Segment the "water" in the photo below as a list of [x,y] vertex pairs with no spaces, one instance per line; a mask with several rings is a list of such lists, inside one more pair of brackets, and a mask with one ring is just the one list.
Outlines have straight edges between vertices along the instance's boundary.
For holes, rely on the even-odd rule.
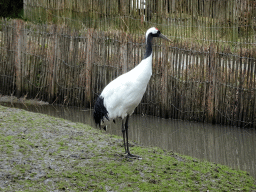
[[[145,146],[156,146],[166,150],[171,150],[178,153],[221,164],[237,169],[245,170],[256,179],[256,130],[250,129],[244,129],[233,127],[181,121],[178,120],[164,119],[148,116],[134,115],[130,118],[129,125],[129,139]],[[70,120],[74,122],[81,122],[95,127],[92,117],[92,110],[85,110],[75,107],[69,107],[46,105],[27,105],[19,103],[1,103],[2,105],[12,107],[21,108],[29,111],[41,113]],[[121,120],[108,127],[107,132],[108,133],[122,136],[121,129]]]

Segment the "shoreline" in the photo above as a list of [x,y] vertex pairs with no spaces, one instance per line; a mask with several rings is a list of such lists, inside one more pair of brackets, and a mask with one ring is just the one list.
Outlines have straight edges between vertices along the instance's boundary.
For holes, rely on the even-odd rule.
[[17,190],[36,191],[40,190],[49,191],[57,190],[58,191],[80,191],[84,190],[89,191],[173,191],[177,190],[182,191],[232,191],[236,190],[241,191],[256,191],[256,180],[247,173],[243,171],[232,169],[226,166],[199,160],[195,158],[181,155],[154,147],[146,147],[140,146],[131,142],[131,152],[142,157],[142,160],[127,159],[123,153],[122,138],[114,135],[104,134],[103,131],[95,129],[87,125],[45,115],[26,111],[24,110],[0,106],[0,140],[1,144],[0,167],[0,189],[4,191],[13,191]]

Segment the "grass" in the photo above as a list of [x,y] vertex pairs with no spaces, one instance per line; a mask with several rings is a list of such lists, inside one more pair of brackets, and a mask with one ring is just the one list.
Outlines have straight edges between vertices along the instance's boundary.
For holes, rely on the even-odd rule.
[[159,148],[138,146],[131,142],[131,149],[132,153],[141,156],[142,160],[127,159],[123,153],[122,138],[115,136],[106,134],[87,125],[79,123],[74,123],[69,121],[40,114],[28,112],[23,110],[4,107],[0,105],[0,191],[7,191],[115,191],[223,191],[256,191],[256,180],[246,172],[232,169],[226,166],[203,161],[190,157],[177,154],[171,151],[165,151]]

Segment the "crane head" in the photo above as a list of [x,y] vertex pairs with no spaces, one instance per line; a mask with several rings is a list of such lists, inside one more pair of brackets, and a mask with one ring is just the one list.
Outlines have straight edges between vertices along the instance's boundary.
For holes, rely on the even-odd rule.
[[170,41],[167,37],[162,34],[161,34],[160,30],[155,27],[152,27],[148,29],[146,33],[146,42],[147,40],[149,35],[152,35],[152,37],[157,37],[162,38],[166,40]]

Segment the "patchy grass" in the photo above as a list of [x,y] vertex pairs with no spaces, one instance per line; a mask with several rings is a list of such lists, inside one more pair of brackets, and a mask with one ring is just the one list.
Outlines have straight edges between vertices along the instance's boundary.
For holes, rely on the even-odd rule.
[[123,153],[122,138],[115,136],[105,134],[100,131],[80,123],[75,123],[65,120],[41,114],[33,113],[18,109],[4,107],[0,106],[0,191],[7,191],[109,191],[217,191],[256,191],[256,180],[243,171],[234,170],[229,167],[200,160],[155,148],[142,147],[131,143],[131,150],[134,154],[142,156],[142,160],[126,159]]

